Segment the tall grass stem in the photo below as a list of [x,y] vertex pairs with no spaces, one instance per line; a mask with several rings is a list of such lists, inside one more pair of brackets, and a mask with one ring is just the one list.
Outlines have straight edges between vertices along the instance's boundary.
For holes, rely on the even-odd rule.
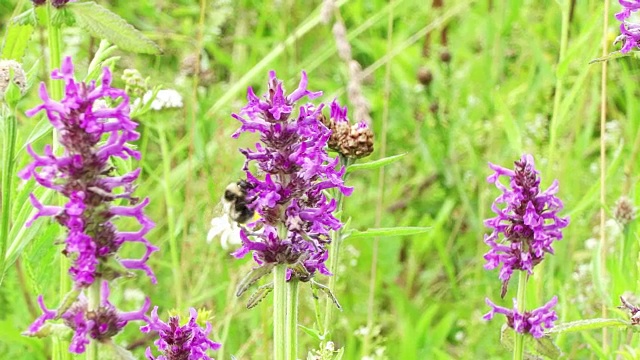
[[5,257],[8,244],[8,237],[11,220],[12,206],[11,200],[12,196],[12,186],[14,178],[15,164],[15,151],[17,131],[17,119],[12,108],[3,119],[2,178],[1,192],[2,196],[0,223],[0,286],[4,277],[5,269]]
[[[332,235],[329,258],[329,271],[333,274],[329,279],[329,288],[336,296],[336,285],[337,281],[340,250],[342,239],[342,227],[336,231],[332,231]],[[323,327],[323,332],[325,335],[329,334],[333,311],[334,311],[334,305],[331,299],[327,298],[325,306],[325,315]],[[336,218],[342,223],[342,214],[344,197],[341,191],[336,191]],[[350,163],[348,158],[340,154],[340,166],[349,166]],[[346,180],[347,174],[345,174],[345,182]]]
[[171,155],[169,151],[165,130],[164,128],[158,129],[162,158],[164,181],[164,194],[166,206],[167,218],[167,223],[171,261],[176,301],[175,306],[180,310],[182,303],[182,279],[178,241],[175,231],[175,212],[174,189],[170,188],[172,171],[171,166]]
[[[606,243],[605,220],[606,215],[605,211],[606,195],[606,145],[605,141],[606,131],[607,103],[607,61],[602,61],[600,104],[600,215],[600,254],[601,262],[600,267],[603,275],[606,279],[606,262],[607,248]],[[604,0],[603,30],[602,51],[602,57],[606,56],[608,52],[608,26],[609,0]],[[608,354],[608,338],[607,327],[603,327],[602,332],[602,347],[604,352]],[[602,301],[601,310],[602,318],[608,318],[608,301]]]
[[[375,296],[377,281],[377,268],[379,245],[379,236],[373,239],[369,289],[367,307],[367,327],[368,331],[365,337],[362,352],[363,357],[368,356],[371,349],[374,319],[375,309]],[[380,139],[380,150],[379,154],[380,158],[384,158],[386,154],[388,123],[391,88],[391,60],[390,58],[385,67],[384,89],[383,96],[383,110],[381,122]],[[380,167],[378,175],[378,181],[376,207],[375,227],[380,227],[382,222],[385,184],[385,167]],[[394,9],[392,6],[388,14],[387,29],[387,51],[392,52],[393,40]]]

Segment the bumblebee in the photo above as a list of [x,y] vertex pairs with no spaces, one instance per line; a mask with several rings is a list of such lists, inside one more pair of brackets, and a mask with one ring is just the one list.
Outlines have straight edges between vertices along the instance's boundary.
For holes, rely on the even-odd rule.
[[253,186],[244,180],[241,180],[230,184],[226,187],[223,198],[225,210],[231,219],[239,224],[243,224],[252,219],[254,215],[254,210],[248,208],[247,191]]

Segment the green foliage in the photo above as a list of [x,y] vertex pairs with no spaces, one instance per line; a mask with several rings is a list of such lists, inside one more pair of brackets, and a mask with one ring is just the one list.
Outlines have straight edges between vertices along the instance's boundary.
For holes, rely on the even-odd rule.
[[113,43],[124,50],[138,53],[157,54],[161,53],[161,49],[152,41],[150,40],[119,16],[98,4],[92,1],[87,2],[69,3],[65,8],[72,13],[79,25],[94,36],[100,39],[105,39]]
[[[556,1],[444,1],[444,8],[432,9],[431,2],[404,0],[392,1],[338,1],[353,56],[364,69],[363,91],[371,106],[376,152],[347,169],[354,195],[345,199],[343,216],[356,231],[344,239],[335,295],[344,311],[336,313],[331,335],[320,334],[314,326],[314,291],[323,304],[323,290],[300,287],[300,350],[318,349],[318,343],[332,340],[343,359],[511,359],[509,350],[500,345],[502,320],[483,321],[484,297],[499,298],[498,272],[484,270],[483,219],[492,216],[490,205],[500,192],[484,180],[490,173],[486,162],[509,165],[524,152],[532,153],[541,171],[543,189],[558,178],[559,194],[572,221],[560,242],[530,278],[526,308],[538,307],[554,295],[559,295],[557,327],[548,334],[566,358],[637,358],[638,334],[627,327],[628,314],[615,309],[623,292],[638,295],[639,220],[619,231],[607,224],[607,242],[598,246],[600,206],[609,211],[622,193],[640,205],[638,150],[640,141],[639,62],[635,55],[621,57],[616,51],[608,55],[608,82],[605,204],[599,201],[599,129],[600,63],[588,65],[601,54],[602,1],[578,1],[569,25],[569,39],[564,61],[558,63],[562,13]],[[289,91],[296,87],[301,69],[309,73],[310,88],[347,104],[348,67],[337,54],[332,25],[320,23],[320,3],[236,1],[194,1],[116,0],[108,2],[77,2],[67,5],[77,24],[63,29],[63,54],[73,54],[79,76],[95,80],[104,66],[112,67],[115,86],[124,87],[120,77],[127,67],[139,70],[151,89],[174,88],[183,95],[183,109],[154,111],[149,101],[135,114],[141,138],[135,145],[142,153],[142,162],[117,162],[125,168],[143,167],[136,196],[150,196],[149,215],[158,225],[147,237],[162,249],[150,258],[159,283],[154,287],[143,277],[121,279],[112,290],[113,302],[127,310],[140,308],[134,293],[146,293],[164,316],[174,308],[179,286],[183,312],[190,306],[212,310],[213,337],[224,344],[216,359],[252,359],[270,353],[271,296],[251,310],[246,310],[247,293],[238,299],[234,291],[254,265],[250,258],[235,260],[217,241],[205,241],[210,221],[226,185],[242,176],[243,157],[236,149],[254,146],[255,138],[230,139],[239,124],[228,115],[242,107],[247,85],[262,93],[270,69],[276,70]],[[40,219],[27,229],[23,225],[34,213],[27,196],[32,192],[45,204],[60,204],[63,200],[14,177],[13,209],[5,280],[0,288],[0,354],[8,358],[46,359],[53,352],[65,353],[66,346],[19,335],[40,312],[28,310],[27,300],[43,294],[49,307],[56,306],[67,289],[60,289],[62,234],[50,219]],[[12,11],[20,3],[16,15],[32,5],[27,1],[0,1],[0,31],[4,39],[1,58],[21,59],[39,81],[48,82],[47,32],[41,17],[36,25],[31,12],[12,23]],[[41,102],[35,85],[18,105],[17,171],[29,161],[25,144],[32,143],[35,151],[52,142],[49,123],[40,115],[28,119],[23,112]],[[141,344],[130,351],[140,359],[148,342],[133,324],[114,339],[120,345]],[[550,162],[550,129],[557,78],[564,82],[557,115],[555,155]],[[545,339],[543,343],[526,342],[529,357],[557,356],[557,349]],[[385,102],[388,106],[386,154],[405,154],[380,157]],[[415,74],[423,67],[434,77],[428,86],[419,82]],[[377,266],[372,274],[373,238],[380,235]],[[386,46],[388,16],[393,16],[392,49]],[[385,174],[383,198],[379,200],[378,172],[382,164]],[[390,61],[390,94],[385,95],[385,64]],[[140,257],[142,248],[125,248],[122,257]],[[501,305],[510,306],[516,288],[512,283]],[[610,339],[606,350],[602,345],[602,327],[606,325]],[[162,56],[135,55],[129,51],[157,54],[156,43],[165,50]],[[264,286],[268,281],[251,279],[246,288]],[[600,318],[604,303],[610,320],[588,320]],[[445,50],[452,56],[450,62],[440,61]],[[611,43],[617,31],[611,16]],[[193,56],[198,57],[200,69],[193,69]],[[326,284],[326,277],[316,275],[315,282]],[[137,231],[133,224],[125,224],[126,231]],[[170,236],[176,245],[172,256]]]

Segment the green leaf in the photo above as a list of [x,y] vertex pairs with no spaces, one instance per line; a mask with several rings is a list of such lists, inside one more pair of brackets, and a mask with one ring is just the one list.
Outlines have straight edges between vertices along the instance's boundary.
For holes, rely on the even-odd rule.
[[273,263],[267,263],[263,265],[253,269],[241,280],[237,287],[236,294],[237,297],[241,296],[251,286],[261,278],[265,276],[270,273],[273,269],[274,265]]
[[246,305],[247,309],[251,309],[259,304],[273,289],[273,284],[272,282],[265,285],[259,287],[250,297]]
[[30,38],[34,29],[32,25],[27,24],[23,25],[11,25],[8,29],[3,42],[2,51],[0,54],[0,58],[19,60],[23,57]]
[[547,357],[553,359],[559,359],[562,354],[562,352],[558,346],[554,342],[551,338],[547,336],[542,337],[537,339],[534,339],[533,343],[533,347],[536,353]]
[[431,229],[429,227],[395,227],[391,228],[376,228],[368,229],[364,231],[354,230],[346,237],[352,239],[359,239],[377,237],[404,236],[418,234],[426,232]]
[[592,64],[605,61],[613,60],[618,58],[625,57],[629,56],[633,54],[633,52],[626,53],[622,53],[619,51],[614,51],[616,52],[612,52],[607,55],[603,57],[597,58],[590,61],[589,60],[589,64]]
[[572,332],[576,332],[588,330],[599,329],[607,327],[626,327],[630,325],[628,322],[620,319],[609,319],[597,318],[595,319],[579,320],[577,321],[559,324],[554,326],[553,328],[546,331],[545,334],[556,334]]
[[28,137],[24,142],[24,143],[19,151],[23,151],[28,145],[33,143],[41,138],[47,134],[49,134],[52,128],[51,124],[46,116],[41,116],[41,120],[39,120],[37,124],[32,128],[31,132]]
[[381,167],[395,162],[399,160],[408,153],[403,154],[395,155],[380,159],[368,162],[354,164],[347,167],[346,174],[354,171],[363,170],[371,170],[376,169]]
[[324,338],[324,337],[318,330],[309,328],[302,325],[298,324],[298,327],[307,334],[313,338],[318,341],[322,341]]
[[75,2],[67,4],[66,7],[74,16],[79,25],[96,37],[107,40],[114,44],[123,50],[138,53],[157,54],[161,53],[161,49],[153,42],[119,16],[105,8],[91,1],[92,2]]

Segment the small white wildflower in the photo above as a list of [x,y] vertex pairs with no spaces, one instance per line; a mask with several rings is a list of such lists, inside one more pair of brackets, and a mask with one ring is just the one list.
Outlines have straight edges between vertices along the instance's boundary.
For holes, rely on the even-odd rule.
[[[150,107],[153,110],[158,111],[163,109],[174,108],[183,108],[183,101],[182,97],[179,92],[173,89],[164,89],[158,91]],[[153,91],[147,91],[144,95],[142,99],[142,103],[145,104],[149,102],[153,94]],[[140,99],[136,99],[134,103],[134,107],[138,107],[140,104]]]
[[596,248],[597,248],[599,242],[597,239],[593,238],[590,238],[586,240],[584,245],[587,250],[593,250]]
[[454,335],[454,339],[458,342],[462,342],[465,338],[465,333],[463,331],[459,331]]

